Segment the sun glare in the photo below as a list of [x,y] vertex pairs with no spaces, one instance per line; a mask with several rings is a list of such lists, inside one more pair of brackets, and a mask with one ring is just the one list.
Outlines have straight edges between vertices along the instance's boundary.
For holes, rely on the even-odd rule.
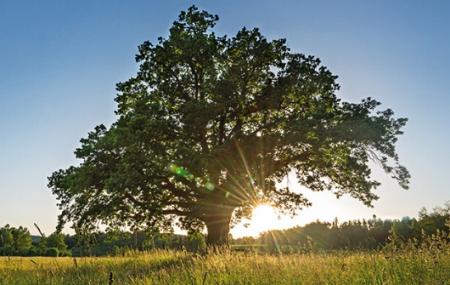
[[249,229],[248,229],[251,234],[255,236],[265,231],[276,228],[277,226],[278,219],[274,208],[269,205],[265,204],[261,204],[254,208],[252,213],[252,217],[249,223]]

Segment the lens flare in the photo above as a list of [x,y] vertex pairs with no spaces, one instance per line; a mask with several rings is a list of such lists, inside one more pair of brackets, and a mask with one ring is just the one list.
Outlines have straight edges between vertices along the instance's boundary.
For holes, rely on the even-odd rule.
[[252,216],[250,223],[249,230],[251,234],[255,236],[265,231],[276,228],[278,223],[278,219],[275,210],[272,206],[266,204],[262,204],[257,206],[253,209]]

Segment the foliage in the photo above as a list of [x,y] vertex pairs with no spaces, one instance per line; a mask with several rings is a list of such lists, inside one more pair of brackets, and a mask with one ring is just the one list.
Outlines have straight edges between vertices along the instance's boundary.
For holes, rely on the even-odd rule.
[[382,220],[375,217],[369,220],[362,220],[350,221],[340,224],[336,221],[332,224],[317,221],[306,225],[302,227],[296,227],[285,230],[272,230],[262,234],[255,242],[266,246],[261,249],[272,251],[287,249],[301,252],[313,250],[340,250],[344,249],[351,250],[370,250],[379,249],[392,244],[399,245],[411,241],[415,241],[418,245],[429,239],[429,237],[440,233],[444,235],[450,234],[450,202],[443,207],[435,208],[430,214],[423,209],[419,215],[418,219],[406,217],[400,220]]
[[71,254],[65,241],[65,237],[63,234],[55,232],[48,237],[43,236],[36,238],[34,243],[30,233],[27,229],[21,226],[17,228],[6,225],[0,229],[0,255],[7,256],[55,256],[48,254],[54,254],[56,248],[58,254],[56,256],[66,256]]
[[192,232],[194,233],[189,233],[188,238],[187,249],[192,252],[198,253],[202,253],[206,252],[207,245],[206,244],[205,238],[203,234],[199,232]]
[[[65,236],[61,233],[57,232],[53,232],[48,238],[47,237],[46,244],[49,249],[53,249],[52,248],[57,250],[57,256],[66,256],[70,255],[70,253],[67,247],[67,245],[65,241]],[[47,256],[48,254],[48,249],[47,251]]]
[[59,252],[58,248],[52,247],[51,247],[47,249],[45,255],[51,257],[57,257],[59,256]]
[[257,28],[249,30],[243,27],[234,37],[217,36],[213,30],[218,18],[193,6],[181,13],[170,29],[168,38],[160,38],[156,44],[144,42],[135,58],[140,65],[136,76],[117,85],[117,121],[109,128],[99,125],[83,139],[75,154],[82,164],[57,171],[49,178],[49,186],[57,198],[62,212],[59,218],[61,227],[65,222],[73,222],[76,230],[92,227],[100,223],[109,226],[152,227],[160,230],[169,228],[176,222],[184,229],[201,230],[206,224],[209,244],[224,244],[228,238],[230,222],[234,213],[233,223],[249,214],[253,206],[262,201],[270,203],[286,213],[294,213],[310,203],[301,193],[275,186],[290,172],[294,172],[302,185],[314,191],[331,190],[336,196],[349,195],[370,206],[377,197],[372,191],[380,184],[370,177],[369,160],[375,161],[404,188],[408,187],[409,173],[398,162],[395,144],[407,119],[395,118],[392,109],[378,110],[380,103],[370,97],[359,103],[344,102],[336,96],[339,86],[334,75],[315,57],[293,52],[288,48],[284,39],[267,40]]
[[0,229],[0,255],[27,255],[32,245],[31,235],[27,229],[22,227],[16,228],[8,226],[10,225],[6,225]]

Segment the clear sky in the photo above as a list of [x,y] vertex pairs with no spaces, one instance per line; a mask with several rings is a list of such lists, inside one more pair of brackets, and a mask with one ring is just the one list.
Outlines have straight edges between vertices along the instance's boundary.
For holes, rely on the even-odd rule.
[[46,186],[48,176],[55,170],[77,163],[72,154],[80,139],[97,124],[114,122],[115,84],[134,75],[137,67],[134,60],[138,45],[146,40],[155,41],[157,37],[167,35],[168,29],[180,11],[194,4],[220,16],[216,31],[220,34],[233,34],[242,27],[259,27],[268,38],[286,38],[292,50],[318,56],[338,77],[342,88],[339,96],[346,100],[355,101],[370,96],[382,101],[384,107],[390,107],[400,116],[409,118],[405,135],[400,138],[398,149],[402,163],[408,167],[412,175],[411,189],[406,192],[377,170],[375,174],[383,183],[377,191],[381,198],[375,204],[375,208],[367,208],[359,202],[349,199],[338,200],[326,193],[310,195],[314,205],[293,220],[281,219],[279,226],[302,224],[318,218],[328,220],[370,217],[374,214],[384,218],[415,216],[422,206],[432,208],[450,200],[450,90],[450,1],[237,1],[66,1],[0,1],[0,226],[6,224],[27,226],[34,234],[33,222],[37,222],[46,233],[54,231],[58,211],[55,200]]

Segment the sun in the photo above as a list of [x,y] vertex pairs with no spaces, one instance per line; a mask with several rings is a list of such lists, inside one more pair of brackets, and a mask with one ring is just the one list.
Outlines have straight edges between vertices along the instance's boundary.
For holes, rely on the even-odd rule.
[[280,215],[275,208],[268,204],[261,204],[254,206],[251,217],[248,219],[244,219],[236,225],[234,225],[231,231],[233,237],[238,238],[250,236],[256,238],[262,233],[271,230],[276,230],[285,229],[296,225],[295,221],[291,218],[283,215]]
[[251,235],[256,236],[265,231],[276,228],[278,223],[278,219],[274,208],[267,204],[260,204],[253,209],[251,219],[249,223],[248,233]]

